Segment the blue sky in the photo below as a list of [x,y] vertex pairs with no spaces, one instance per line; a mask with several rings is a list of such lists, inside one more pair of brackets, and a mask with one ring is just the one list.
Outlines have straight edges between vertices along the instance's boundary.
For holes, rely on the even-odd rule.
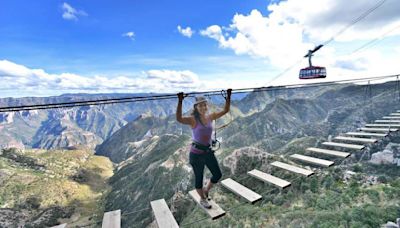
[[[279,1],[244,0],[216,1],[155,1],[93,1],[65,1],[43,0],[38,1],[0,0],[0,77],[3,82],[0,86],[0,97],[35,96],[44,96],[75,92],[169,92],[262,86],[304,55],[307,50],[325,41],[363,12],[380,1],[355,0],[350,3],[344,0],[305,0],[300,2],[295,0]],[[388,0],[373,13],[338,37],[328,46],[323,48],[313,62],[329,67],[327,79],[339,79],[348,77],[371,76],[400,72],[396,65],[382,71],[382,64],[394,63],[399,56],[399,29],[393,29],[400,25],[399,6],[395,0]],[[298,66],[274,82],[278,84],[296,83],[298,70],[307,64],[305,59]],[[360,53],[351,53],[363,44],[390,30],[394,30],[372,47]]]
[[[187,27],[189,24],[193,29],[205,28],[211,24],[226,24],[235,13],[246,13],[255,8],[266,12],[265,1],[253,1],[249,4],[244,1],[220,1],[210,4],[200,1],[77,1],[56,1],[52,0],[30,1],[15,0],[9,1],[2,0],[0,19],[2,36],[0,37],[1,49],[0,58],[23,64],[33,68],[43,68],[50,73],[59,73],[66,72],[83,74],[102,73],[117,73],[133,71],[149,70],[155,68],[169,68],[178,70],[186,64],[167,60],[178,59],[184,61],[188,58],[206,56],[230,56],[231,52],[218,50],[218,45],[211,40],[195,36],[189,40],[178,32],[177,26]],[[85,14],[76,14],[76,19],[67,20],[62,17],[64,11],[61,6],[65,3]],[[134,32],[133,40],[121,34]]]

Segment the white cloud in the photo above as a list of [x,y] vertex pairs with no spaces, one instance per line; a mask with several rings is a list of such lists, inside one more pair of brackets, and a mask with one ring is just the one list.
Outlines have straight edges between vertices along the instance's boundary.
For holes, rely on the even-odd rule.
[[194,33],[194,31],[189,27],[188,27],[184,29],[179,25],[178,24],[177,28],[180,33],[184,36],[189,37],[187,38],[191,38],[191,37]]
[[[274,23],[292,23],[301,26],[305,35],[314,42],[322,42],[327,40],[337,33],[346,26],[368,10],[377,5],[381,1],[373,1],[355,0],[350,2],[345,0],[306,0],[300,1],[291,0],[287,1],[283,1],[277,4],[272,4],[268,6],[268,10],[272,11],[268,18]],[[398,13],[400,9],[400,5],[397,1],[386,0],[381,6],[351,27],[335,39],[338,41],[349,41],[370,39],[387,30],[400,21],[400,16]]]
[[[238,14],[234,15],[231,22],[228,26],[214,24],[200,31],[201,35],[208,37],[217,41],[220,48],[233,50],[237,55],[247,55],[257,58],[265,59],[271,70],[283,70],[302,59],[308,50],[328,40],[364,12],[376,5],[376,1],[355,0],[350,2],[345,0],[289,0],[272,3],[267,7],[270,12],[266,17],[257,10],[252,10],[248,15]],[[379,56],[389,63],[399,58],[398,53],[394,56],[395,48],[381,49],[376,56],[370,55],[365,55],[361,58],[349,54],[363,44],[392,29],[400,24],[400,4],[396,1],[387,0],[382,6],[335,38],[335,41],[324,47],[314,55],[313,63],[328,67],[328,75],[349,75],[370,74],[374,72],[378,75],[382,75],[380,63],[384,64],[386,72],[400,71],[398,64],[389,65],[375,58]],[[308,65],[305,58],[304,61],[294,69],[284,74],[287,75],[286,81],[292,81],[297,78],[299,69]],[[387,36],[396,37],[399,42],[400,30],[392,33]],[[269,78],[277,76],[267,72]],[[281,84],[285,84],[283,80]]]
[[299,55],[304,55],[304,51],[313,46],[309,43],[305,44],[302,41],[302,31],[300,27],[289,23],[278,25],[280,24],[271,24],[271,20],[263,16],[259,11],[254,10],[247,16],[236,14],[233,18],[232,23],[229,27],[229,29],[225,29],[229,36],[224,35],[223,28],[217,25],[210,26],[205,30],[201,30],[201,35],[217,40],[221,48],[230,49],[234,50],[236,54],[247,54],[255,57],[259,57],[268,59],[272,65],[283,67],[287,65],[287,62],[292,62],[297,60]]
[[75,93],[82,92],[91,93],[124,92],[167,92],[190,91],[197,90],[204,87],[205,83],[199,80],[199,76],[188,70],[181,71],[167,70],[150,70],[137,75],[133,77],[121,76],[110,78],[98,75],[92,77],[88,77],[70,73],[54,74],[50,74],[41,69],[33,69],[5,60],[0,60],[0,79],[2,82],[0,85],[0,98],[13,92],[14,96],[35,96],[39,95],[43,96],[54,95],[58,95],[62,93]]
[[4,77],[8,76],[15,77],[27,77],[31,75],[32,71],[32,70],[27,68],[27,67],[20,65],[14,63],[6,60],[2,60],[1,62],[0,60],[0,77]]
[[225,38],[222,34],[222,30],[220,26],[216,25],[211,25],[213,26],[209,26],[206,30],[201,30],[200,33],[201,35],[206,36],[207,36],[216,40],[220,42],[221,43],[225,43]]
[[129,32],[127,32],[121,35],[124,37],[127,37],[132,40],[134,40],[135,36],[135,33],[131,31]]
[[194,73],[190,71],[182,71],[162,70],[151,70],[146,72],[147,78],[150,79],[154,79],[161,80],[165,82],[171,83],[188,84],[196,83],[200,82],[198,76]]
[[77,10],[74,8],[69,4],[65,2],[64,2],[62,6],[62,8],[63,12],[62,17],[67,20],[78,20],[78,17],[81,16],[87,16],[87,13],[85,11],[81,10]]

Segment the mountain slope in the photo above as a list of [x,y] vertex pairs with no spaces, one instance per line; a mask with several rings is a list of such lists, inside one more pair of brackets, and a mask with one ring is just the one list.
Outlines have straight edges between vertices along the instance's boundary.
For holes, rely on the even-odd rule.
[[87,224],[92,217],[101,218],[103,214],[103,196],[110,188],[106,181],[113,173],[112,163],[106,157],[93,156],[91,151],[85,150],[56,151],[36,150],[20,150],[10,149],[0,151],[0,227],[46,227],[55,225],[61,222],[67,222],[71,225],[80,225]]
[[[125,212],[132,211],[149,207],[149,202],[156,199],[173,197],[176,191],[183,189],[187,189],[191,181],[190,170],[187,159],[189,139],[187,136],[165,135],[152,138],[152,143],[147,146],[147,150],[143,150],[144,152],[137,160],[133,160],[124,166],[110,179],[110,184],[114,187],[107,197],[106,210],[120,209]],[[142,227],[151,222],[151,212],[148,210],[122,217],[123,225],[134,227]]]
[[[106,139],[123,126],[129,122],[144,114],[160,117],[164,117],[172,114],[175,110],[175,100],[163,100],[161,101],[151,101],[105,105],[43,110],[0,113],[0,137],[0,148],[6,148],[14,146],[30,148],[30,147],[47,149],[71,147],[83,145],[93,148],[97,144]],[[35,98],[31,97],[14,99],[15,98],[0,98],[0,107],[55,103],[81,101],[88,100],[112,99],[125,97],[146,96],[150,94],[99,94],[95,95],[85,94],[67,94],[62,96],[42,98]],[[52,128],[58,125],[61,126],[55,131],[50,131],[45,129]],[[70,132],[68,138],[62,135],[64,130]],[[91,132],[92,136],[88,137]]]

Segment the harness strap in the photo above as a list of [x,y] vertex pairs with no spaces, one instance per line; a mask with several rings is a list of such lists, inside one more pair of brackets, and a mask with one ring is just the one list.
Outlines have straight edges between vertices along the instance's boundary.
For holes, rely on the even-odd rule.
[[211,151],[212,153],[212,150],[210,146],[206,146],[194,141],[193,140],[192,145],[193,147],[197,149],[201,150],[205,152],[209,152]]

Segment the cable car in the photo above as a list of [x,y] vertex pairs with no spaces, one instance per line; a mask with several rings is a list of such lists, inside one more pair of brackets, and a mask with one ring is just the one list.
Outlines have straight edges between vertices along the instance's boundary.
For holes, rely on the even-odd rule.
[[311,58],[313,55],[313,53],[320,49],[323,45],[319,45],[313,50],[309,50],[307,54],[303,57],[308,57],[309,63],[309,67],[304,68],[300,70],[299,75],[299,79],[309,79],[322,78],[326,78],[326,69],[325,67],[317,66],[312,66]]
[[325,78],[326,76],[326,68],[324,67],[316,66],[312,66],[310,67],[304,68],[300,70],[299,77],[301,79],[308,79],[321,78]]

